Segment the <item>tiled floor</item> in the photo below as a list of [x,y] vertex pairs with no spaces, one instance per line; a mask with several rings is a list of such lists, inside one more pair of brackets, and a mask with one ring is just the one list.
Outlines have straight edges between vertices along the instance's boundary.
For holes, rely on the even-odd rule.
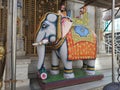
[[[108,70],[104,70],[98,71],[104,74],[104,78],[101,80],[87,83],[75,85],[71,86],[65,87],[54,89],[55,90],[102,90],[101,86],[103,86],[111,82],[112,82],[111,74],[112,76],[111,71],[110,69]],[[33,80],[31,83],[31,85],[32,89],[30,89],[29,85],[27,86],[17,88],[17,90],[41,90],[37,82],[38,81]],[[115,77],[117,77],[117,73],[115,73]],[[100,87],[100,89],[96,88],[99,87]]]
[[31,90],[29,86],[24,86],[23,87],[19,87],[15,90]]

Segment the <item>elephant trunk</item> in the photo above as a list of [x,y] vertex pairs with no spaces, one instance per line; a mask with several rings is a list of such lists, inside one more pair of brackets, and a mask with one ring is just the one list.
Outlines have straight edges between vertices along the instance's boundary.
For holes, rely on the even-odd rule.
[[38,69],[40,69],[42,67],[44,59],[45,53],[45,45],[40,45],[42,46],[37,46],[37,50],[38,58]]
[[37,65],[38,71],[38,76],[42,79],[46,79],[47,77],[46,68],[45,70],[44,64],[45,50],[45,45],[40,45],[42,46],[37,46],[38,60],[38,67]]

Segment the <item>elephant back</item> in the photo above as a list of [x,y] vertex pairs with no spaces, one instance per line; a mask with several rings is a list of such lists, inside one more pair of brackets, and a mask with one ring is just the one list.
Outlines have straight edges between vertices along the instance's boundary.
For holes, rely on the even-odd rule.
[[68,52],[68,60],[82,60],[95,59],[96,57],[96,49],[97,51],[96,46],[96,35],[93,33],[95,32],[93,32],[87,28],[83,26],[79,25],[80,26],[74,26],[72,27],[70,32],[68,33],[66,38],[67,42]]

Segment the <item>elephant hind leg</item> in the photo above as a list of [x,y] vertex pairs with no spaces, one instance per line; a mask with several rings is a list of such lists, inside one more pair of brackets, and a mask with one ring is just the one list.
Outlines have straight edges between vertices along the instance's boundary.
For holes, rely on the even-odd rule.
[[82,69],[85,70],[87,69],[87,60],[83,60],[83,64]]
[[95,73],[95,60],[87,60],[86,62],[86,66],[85,71],[88,75],[94,75]]
[[88,75],[95,75],[95,68],[91,66],[88,66],[86,70],[85,70]]
[[73,71],[73,69],[65,69],[64,67],[64,78],[68,79],[73,78],[75,77]]
[[50,72],[52,75],[56,75],[59,74],[59,65],[55,66],[56,65],[52,65],[51,68]]

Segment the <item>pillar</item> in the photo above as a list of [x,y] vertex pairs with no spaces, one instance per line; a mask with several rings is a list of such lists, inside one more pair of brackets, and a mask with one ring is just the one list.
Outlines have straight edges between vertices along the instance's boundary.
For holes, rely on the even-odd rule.
[[23,36],[24,38],[23,33],[23,12],[22,14],[23,10],[22,12],[23,4],[23,0],[16,0],[18,1],[17,4],[17,56],[24,56],[25,55],[24,46],[24,39]]
[[100,54],[105,53],[105,48],[104,39],[103,32],[104,26],[102,16],[102,9],[97,7],[95,7],[95,22],[96,22],[95,26],[95,30],[97,38],[97,53]]

